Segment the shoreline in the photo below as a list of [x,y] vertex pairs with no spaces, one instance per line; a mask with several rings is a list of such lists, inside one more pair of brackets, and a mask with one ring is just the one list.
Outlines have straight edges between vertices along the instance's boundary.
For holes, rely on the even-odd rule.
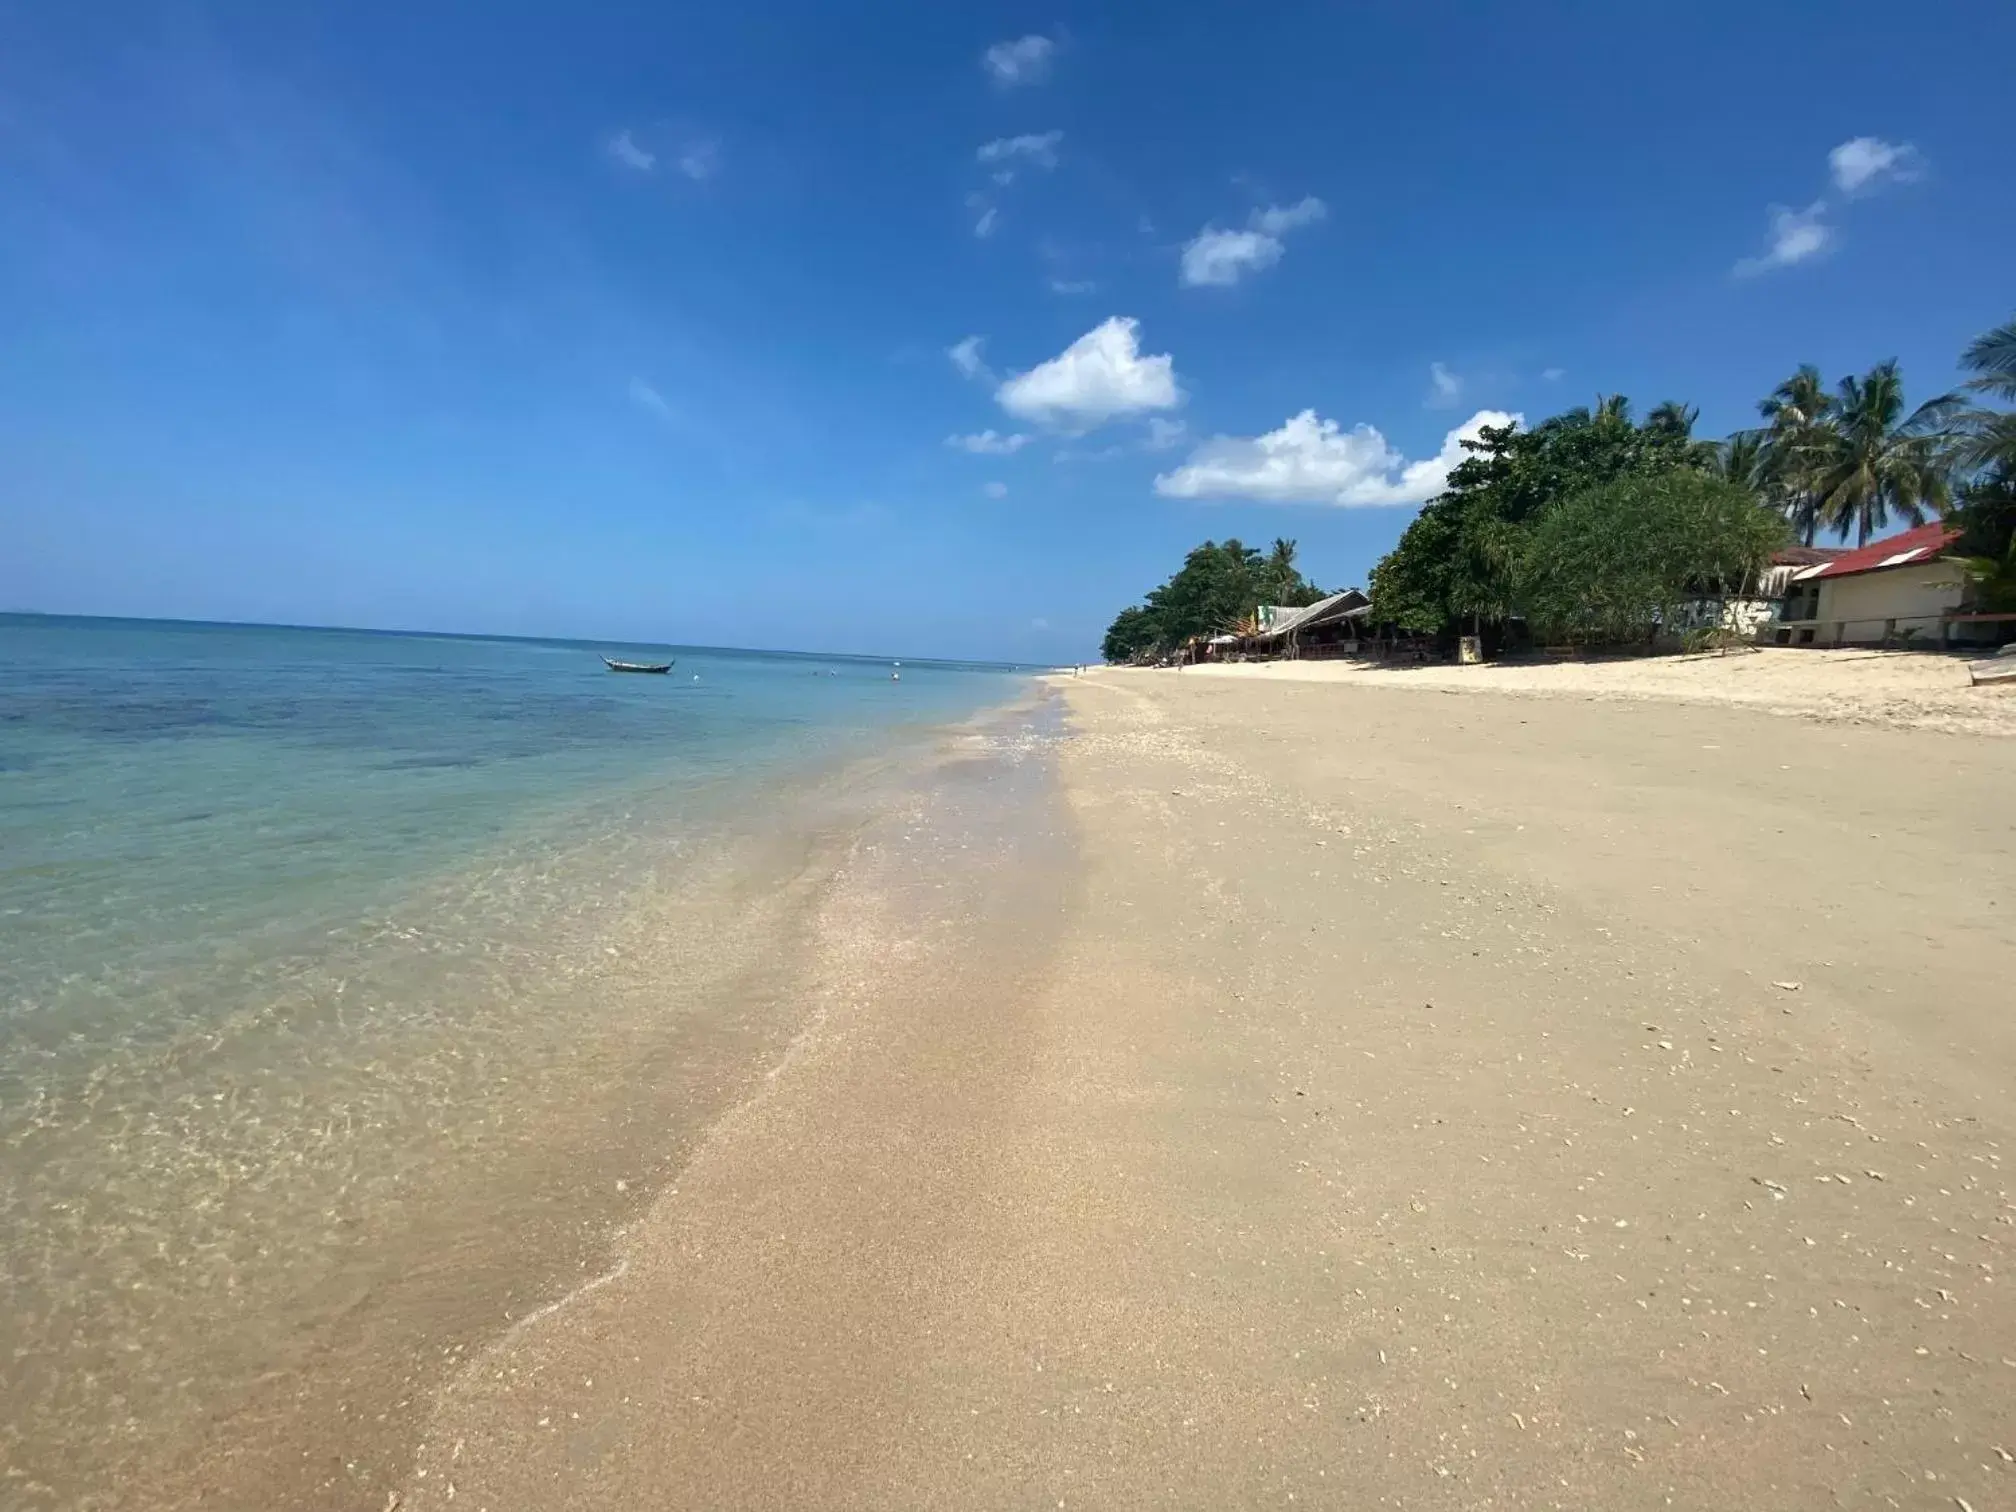
[[[1073,1505],[1149,1509],[1267,1505],[1830,1507],[1846,1501],[2005,1501],[2001,1359],[2016,1358],[2016,1321],[2000,1298],[2016,1033],[1998,1006],[2016,944],[2016,845],[1978,819],[2016,779],[2016,746],[1971,736],[1762,720],[1754,710],[1564,700],[1418,699],[1390,690],[1144,676],[1065,679],[1058,807],[988,809],[1007,756],[977,749],[940,792],[949,809],[895,816],[824,914],[813,1027],[755,1097],[724,1118],[626,1242],[623,1271],[474,1363],[442,1401],[400,1505],[454,1512]],[[1024,816],[983,841],[986,812]]]
[[[759,777],[758,803],[710,792],[719,813],[696,828],[690,802],[616,857],[588,847],[522,865],[511,850],[417,883],[358,936],[412,942],[376,975],[332,957],[327,1005],[291,992],[265,1010],[260,1042],[169,1043],[150,1050],[100,1094],[113,1101],[174,1076],[177,1126],[148,1133],[129,1161],[78,1127],[38,1137],[34,1190],[52,1193],[89,1159],[113,1176],[61,1211],[71,1260],[45,1279],[17,1252],[16,1338],[49,1338],[1,1376],[10,1405],[3,1447],[25,1505],[162,1508],[222,1505],[379,1506],[405,1473],[423,1426],[417,1410],[461,1362],[606,1267],[611,1245],[719,1115],[756,1091],[802,1025],[794,985],[811,925],[858,837],[939,766],[964,723],[898,726]],[[220,1185],[183,1218],[151,1208],[214,1167]],[[595,800],[644,819],[662,806],[648,780]],[[525,906],[549,911],[536,938],[472,928],[472,918],[514,919]],[[367,1061],[331,1081],[320,1063],[339,1051]],[[10,1246],[38,1231],[22,1210]],[[159,1252],[127,1251],[149,1232],[163,1241]]]
[[[958,1216],[957,1188],[988,1156],[966,1139],[954,1150],[932,1140],[929,1171],[910,1166],[919,1135],[913,1115],[880,1116],[890,1084],[935,1103],[957,1094],[962,1119],[1013,1095],[1021,1003],[1048,969],[1073,885],[1072,839],[1053,785],[1055,697],[1039,690],[946,732],[920,781],[859,829],[811,915],[809,945],[791,975],[803,1003],[795,1028],[746,1094],[711,1117],[676,1173],[616,1239],[611,1267],[497,1338],[437,1393],[425,1442],[401,1491],[403,1507],[446,1506],[482,1490],[484,1475],[521,1484],[539,1478],[538,1459],[555,1448],[582,1463],[602,1460],[605,1441],[537,1431],[581,1416],[569,1403],[584,1393],[606,1408],[656,1403],[670,1414],[706,1402],[667,1383],[688,1365],[774,1344],[766,1328],[748,1326],[716,1274],[772,1299],[784,1295],[866,1342],[903,1307],[886,1276],[862,1291],[842,1281],[866,1231],[817,1250],[799,1250],[783,1231],[819,1219],[847,1228],[905,1208],[922,1228],[904,1253],[885,1256],[901,1271],[928,1265]],[[782,1141],[794,1153],[787,1167],[748,1168],[749,1152]],[[805,1104],[821,1085],[845,1087],[842,1104]],[[845,1421],[845,1403],[831,1401],[821,1414]],[[779,1442],[774,1462],[787,1466],[794,1450]]]

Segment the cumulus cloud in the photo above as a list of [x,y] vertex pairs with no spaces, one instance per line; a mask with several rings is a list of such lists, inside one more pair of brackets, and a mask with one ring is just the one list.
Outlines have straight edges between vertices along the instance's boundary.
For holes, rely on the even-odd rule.
[[621,166],[636,172],[648,173],[654,170],[657,160],[656,155],[638,144],[630,130],[626,129],[618,132],[605,143],[605,150],[612,160]]
[[1068,296],[1088,295],[1097,292],[1098,284],[1091,280],[1075,280],[1052,278],[1049,282],[1049,287],[1053,293]]
[[1769,207],[1770,229],[1765,252],[1740,260],[1733,270],[1738,276],[1750,276],[1801,263],[1825,251],[1833,241],[1834,232],[1824,219],[1827,207],[1824,201],[1818,201],[1800,211],[1782,205]]
[[1279,261],[1285,251],[1284,234],[1322,219],[1328,211],[1322,201],[1312,196],[1288,207],[1268,207],[1254,212],[1246,229],[1236,230],[1207,225],[1182,251],[1180,282],[1186,286],[1231,286],[1248,273],[1264,270]]
[[1852,195],[1874,189],[1888,182],[1915,179],[1922,171],[1922,157],[1911,144],[1893,144],[1874,137],[1863,136],[1841,143],[1829,152],[1829,167],[1835,187],[1844,194]]
[[1154,451],[1169,450],[1180,444],[1188,434],[1187,425],[1181,420],[1173,420],[1158,416],[1147,420],[1142,446],[1147,450]]
[[991,481],[983,484],[982,491],[989,499],[1000,499],[1006,497],[1008,489],[1006,484],[998,481]]
[[1055,167],[1058,160],[1058,149],[1064,135],[1061,129],[997,139],[983,144],[977,151],[977,159],[982,163],[1025,164],[1046,169]]
[[1069,430],[1085,430],[1114,418],[1173,408],[1182,402],[1170,355],[1145,355],[1139,349],[1137,320],[1114,316],[1077,339],[1061,354],[1001,383],[995,396],[1005,411],[1024,419]]
[[974,434],[947,436],[945,445],[977,455],[1010,455],[1030,443],[1031,438],[1023,433],[1000,434],[990,428]]
[[1565,369],[1557,366],[1550,366],[1541,371],[1540,376],[1545,382],[1557,382],[1565,376]]
[[1440,361],[1430,363],[1431,390],[1428,402],[1431,407],[1442,408],[1452,407],[1459,401],[1463,388],[1463,380]]
[[1154,480],[1157,493],[1172,498],[1242,498],[1274,503],[1311,503],[1350,508],[1419,504],[1442,491],[1452,470],[1468,455],[1462,443],[1476,438],[1484,427],[1523,423],[1523,416],[1485,409],[1448,434],[1435,456],[1410,463],[1373,427],[1362,424],[1347,430],[1307,409],[1273,432],[1250,438],[1219,436],[1197,448],[1182,466]]
[[982,57],[982,66],[996,85],[1005,88],[1037,83],[1047,76],[1056,50],[1056,42],[1046,35],[1032,34],[1015,40],[996,43],[987,48]]

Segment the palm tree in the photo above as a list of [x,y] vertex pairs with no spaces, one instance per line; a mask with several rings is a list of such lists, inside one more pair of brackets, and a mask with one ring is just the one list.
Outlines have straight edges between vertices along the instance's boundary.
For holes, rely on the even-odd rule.
[[1690,437],[1699,413],[1698,407],[1669,400],[1654,406],[1647,414],[1643,426],[1645,430],[1676,438]]
[[1963,353],[1962,364],[1978,374],[1966,385],[1971,389],[1992,393],[2005,400],[2016,401],[2016,318],[1977,338]]
[[1764,438],[1763,479],[1778,506],[1783,509],[1803,544],[1811,546],[1821,522],[1820,497],[1813,484],[1816,458],[1831,449],[1835,405],[1816,366],[1804,364],[1758,405],[1767,426]]
[[1894,512],[1915,526],[1949,506],[1952,426],[1964,403],[1958,394],[1946,394],[1924,403],[1906,417],[1902,378],[1894,359],[1879,364],[1860,379],[1850,376],[1841,381],[1832,436],[1814,452],[1811,486],[1818,502],[1821,520],[1845,538],[1852,527],[1860,545],[1887,526]]
[[1288,538],[1276,538],[1268,555],[1257,564],[1255,570],[1263,596],[1263,602],[1292,607],[1304,606],[1321,598],[1321,592],[1304,578],[1297,564],[1298,542]]
[[1766,433],[1756,430],[1736,432],[1722,443],[1714,445],[1708,469],[1723,480],[1756,491],[1762,491],[1767,485],[1769,460]]
[[[1960,419],[1961,437],[1956,448],[1959,464],[1971,468],[1999,467],[2016,473],[2016,414],[1972,407]],[[1976,374],[1965,384],[1969,390],[2016,403],[2016,318],[1974,340],[1962,355],[1962,365]]]

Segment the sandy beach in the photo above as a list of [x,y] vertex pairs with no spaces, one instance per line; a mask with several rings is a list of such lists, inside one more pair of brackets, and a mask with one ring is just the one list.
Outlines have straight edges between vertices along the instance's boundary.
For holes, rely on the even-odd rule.
[[438,1400],[403,1508],[1081,1508],[1995,1507],[2016,1502],[2016,1308],[2009,1300],[2016,939],[2016,744],[1968,733],[1774,717],[1755,708],[1654,698],[1436,697],[1321,668],[1322,676],[1119,673],[1057,681],[1070,724],[1045,750],[974,749],[933,803],[866,831],[821,911],[803,1030],[744,1101],[716,1121],[599,1275],[477,1357]]
[[1839,650],[1763,649],[1754,652],[1569,661],[1508,660],[1467,667],[1446,663],[1404,666],[1338,661],[1290,661],[1200,666],[1183,669],[1183,675],[1224,676],[1270,680],[1606,700],[1652,700],[1750,708],[1803,720],[2004,735],[2016,735],[2016,689],[1970,686],[1966,656],[1853,648]]

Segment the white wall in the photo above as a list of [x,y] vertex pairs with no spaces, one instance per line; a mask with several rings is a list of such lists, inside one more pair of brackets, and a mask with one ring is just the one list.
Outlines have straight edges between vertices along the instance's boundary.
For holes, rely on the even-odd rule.
[[[1851,640],[1880,638],[1885,620],[1936,616],[1959,605],[1967,582],[1957,563],[1937,559],[1835,579],[1821,579],[1817,619],[1823,622],[1851,620],[1846,637]],[[1938,627],[1929,620],[1919,620],[1920,634],[1937,639]],[[1831,639],[1831,632],[1823,627],[1821,639]]]

